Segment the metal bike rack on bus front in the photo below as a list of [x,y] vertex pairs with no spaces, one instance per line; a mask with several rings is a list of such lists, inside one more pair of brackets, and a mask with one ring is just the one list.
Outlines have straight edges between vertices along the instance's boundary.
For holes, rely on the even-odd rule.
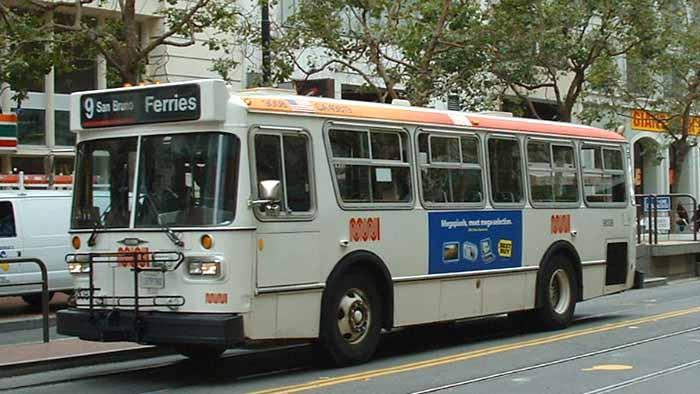
[[[97,252],[70,254],[66,256],[66,263],[89,263],[89,281],[88,288],[76,288],[76,306],[80,306],[77,301],[87,299],[91,318],[95,319],[96,307],[102,311],[107,310],[118,310],[133,307],[134,317],[134,327],[138,343],[142,326],[141,322],[140,307],[182,307],[185,303],[185,298],[179,295],[175,296],[154,295],[144,296],[139,294],[139,275],[143,272],[168,272],[177,270],[184,260],[184,255],[180,252],[154,251],[136,251],[132,252]],[[112,264],[114,268],[130,269],[133,273],[134,296],[103,295],[99,296],[95,294],[103,289],[95,288],[94,277],[94,264]],[[177,300],[177,303],[167,302],[159,303],[160,300]],[[151,303],[146,305],[141,302],[149,299]]]
[[42,315],[43,337],[44,344],[49,342],[49,308],[48,285],[48,278],[46,266],[43,261],[37,258],[11,258],[1,260],[0,263],[14,264],[19,263],[34,263],[38,265],[40,269],[42,278],[41,282],[12,283],[10,284],[0,284],[0,287],[26,286],[41,285],[42,287],[41,295],[42,293]]
[[[635,195],[635,199],[641,199],[642,214],[646,208],[645,200],[648,198],[651,206],[646,213],[647,219],[647,224],[649,240],[649,244],[658,244],[658,198],[663,197],[670,197],[672,202],[676,198],[689,198],[693,203],[693,210],[698,210],[697,200],[693,195],[684,193],[672,193],[668,194],[639,194]],[[640,223],[640,215],[636,214],[637,224],[637,243],[641,245],[642,233]],[[697,242],[697,236],[698,230],[693,223],[693,240]],[[672,213],[674,208],[671,205],[670,209]]]

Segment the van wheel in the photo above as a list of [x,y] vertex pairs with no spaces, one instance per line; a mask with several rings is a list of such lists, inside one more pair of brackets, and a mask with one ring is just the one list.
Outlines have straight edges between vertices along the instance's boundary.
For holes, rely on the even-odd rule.
[[193,360],[198,361],[211,361],[219,358],[223,353],[226,349],[223,347],[216,346],[196,345],[179,345],[175,346],[176,353],[177,352]]
[[544,329],[549,330],[562,329],[568,327],[573,319],[576,301],[576,281],[571,263],[564,257],[560,255],[556,255],[549,263],[545,265],[541,282],[538,287],[539,296],[541,301],[541,306],[537,309],[537,313],[540,323]]
[[[21,297],[25,303],[29,304],[32,309],[37,309],[41,310],[42,304],[42,293],[36,293],[23,295]],[[54,292],[48,292],[48,297],[49,303],[54,296]]]
[[320,347],[334,365],[339,366],[353,365],[367,361],[375,353],[380,337],[382,314],[381,305],[374,281],[366,275],[354,273],[343,277],[332,285],[321,314],[320,339]]

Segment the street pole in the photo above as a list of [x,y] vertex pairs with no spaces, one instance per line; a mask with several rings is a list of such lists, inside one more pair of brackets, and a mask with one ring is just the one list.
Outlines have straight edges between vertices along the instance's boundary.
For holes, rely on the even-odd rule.
[[271,65],[270,44],[271,40],[270,31],[269,8],[269,0],[261,0],[262,14],[262,65],[262,82],[264,86],[270,86],[271,78]]

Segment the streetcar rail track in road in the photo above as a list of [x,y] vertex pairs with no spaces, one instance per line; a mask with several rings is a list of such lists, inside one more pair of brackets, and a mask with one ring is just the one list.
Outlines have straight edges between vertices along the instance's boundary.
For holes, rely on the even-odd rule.
[[637,384],[642,383],[687,370],[694,367],[700,366],[700,360],[695,360],[651,373],[635,378],[597,389],[589,391],[583,394],[603,394],[626,388]]
[[[682,330],[628,343],[564,358],[547,362],[501,372],[471,379],[412,392],[409,394],[425,394],[434,393],[468,385],[487,381],[524,372],[562,364],[582,359],[646,344],[652,342],[678,336],[700,331],[700,327],[696,327],[690,329]],[[604,391],[591,391],[584,394],[600,394],[609,392],[602,389],[598,389]],[[688,368],[700,363],[700,360],[692,363]],[[606,389],[617,386],[613,385],[603,389]]]
[[[494,353],[549,343],[644,323],[684,316],[693,313],[700,313],[700,308],[695,308],[675,311],[573,331],[564,331],[555,335],[547,336],[512,344],[493,347],[409,364],[409,371],[457,361],[466,354],[473,355],[467,358],[483,357]],[[44,380],[27,384],[8,385],[0,388],[0,392],[97,379],[153,371],[187,365],[189,361],[180,359],[161,362],[150,365],[133,366],[107,371],[98,371],[61,379]],[[613,351],[695,331],[700,331],[700,327],[661,335],[634,342],[551,362],[504,372],[496,374],[421,391],[415,393],[428,393],[505,376],[516,373]],[[340,376],[322,381],[316,381],[298,385],[273,388],[254,392],[259,394],[292,393],[361,380],[372,377],[404,372],[405,364],[376,371],[370,371]],[[220,364],[244,357],[256,357],[275,352],[286,352],[308,348],[307,344],[295,344],[285,346],[251,351],[243,354],[236,353],[225,355],[216,363]],[[276,375],[310,368],[310,363],[293,367],[262,371],[236,376],[235,381],[251,380],[257,377]],[[583,317],[580,321],[587,321],[590,317]],[[620,311],[614,311],[611,315],[616,315]]]

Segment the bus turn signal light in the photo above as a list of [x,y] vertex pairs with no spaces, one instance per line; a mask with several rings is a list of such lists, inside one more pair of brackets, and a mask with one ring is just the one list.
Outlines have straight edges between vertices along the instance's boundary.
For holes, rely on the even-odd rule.
[[73,248],[77,250],[80,249],[81,245],[81,241],[79,237],[78,236],[74,236],[72,239],[72,244]]
[[202,236],[200,240],[203,248],[208,250],[212,248],[213,246],[213,237],[208,234],[206,234]]

